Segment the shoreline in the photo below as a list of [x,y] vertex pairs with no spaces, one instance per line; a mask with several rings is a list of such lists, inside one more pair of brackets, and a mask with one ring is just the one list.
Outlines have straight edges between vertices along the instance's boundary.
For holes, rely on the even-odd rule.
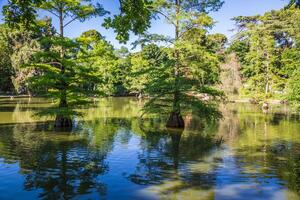
[[12,98],[10,97],[17,98],[27,98],[34,97],[36,96],[24,95],[9,95],[5,94],[4,96],[4,94],[0,94],[0,98]]
[[[232,99],[227,101],[227,103],[244,103],[257,104],[261,104],[261,102],[257,102],[255,103],[250,99],[244,98],[246,99]],[[271,99],[266,101],[268,104],[275,105],[284,105],[288,104],[287,102],[282,100]]]
[[[9,98],[43,98],[42,96],[38,96],[22,95],[14,95],[0,94],[0,99]],[[247,103],[256,104],[260,104],[259,102],[257,103],[252,103],[254,102],[250,99],[246,98],[242,99],[231,99],[226,101],[226,103]],[[267,101],[269,104],[276,105],[284,105],[288,103],[282,100],[272,99]],[[117,96],[110,96],[113,97],[135,97],[135,95],[119,95]]]

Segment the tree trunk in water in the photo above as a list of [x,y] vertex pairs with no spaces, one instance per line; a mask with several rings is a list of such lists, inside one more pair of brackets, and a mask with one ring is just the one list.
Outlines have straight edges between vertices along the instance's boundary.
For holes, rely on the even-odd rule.
[[[67,116],[64,116],[59,114],[56,116],[55,123],[55,128],[71,128],[72,126],[72,121],[71,117]],[[62,91],[61,92],[61,96],[60,101],[59,108],[64,109],[66,109],[68,107],[67,102],[66,91],[64,90]]]
[[[171,128],[184,128],[184,122],[183,118],[180,113],[180,89],[179,91],[180,85],[179,80],[180,74],[179,66],[180,67],[179,53],[177,49],[174,53],[175,59],[176,59],[176,63],[174,67],[174,76],[175,80],[174,87],[175,89],[174,94],[173,105],[173,109],[171,113],[167,122],[166,127]],[[179,0],[175,0],[176,8],[176,13],[175,32],[175,38],[176,42],[179,38],[180,30],[180,24],[179,17],[181,5],[181,1]]]
[[55,121],[55,128],[71,128],[72,126],[72,119],[70,117],[66,117],[61,115],[57,115]]
[[[55,128],[71,128],[72,126],[72,120],[70,116],[67,116],[59,114],[56,116],[55,123]],[[60,93],[61,93],[60,99],[59,108],[64,109],[68,108],[67,99],[66,89],[67,85],[64,80],[61,83],[62,89],[60,89]],[[62,38],[64,38],[64,15],[63,7],[60,7],[59,12],[59,18],[60,36]],[[65,53],[64,48],[65,47],[61,46],[60,56],[62,60],[65,56]],[[65,72],[65,68],[61,62],[61,73],[63,76]]]
[[170,115],[168,120],[167,123],[166,127],[171,128],[184,128],[185,124],[184,123],[183,117],[178,113],[176,112],[172,112]]

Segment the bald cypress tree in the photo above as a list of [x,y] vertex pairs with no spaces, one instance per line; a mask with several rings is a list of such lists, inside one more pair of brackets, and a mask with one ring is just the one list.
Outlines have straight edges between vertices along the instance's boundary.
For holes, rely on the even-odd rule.
[[[40,69],[39,76],[30,79],[31,86],[38,88],[41,93],[56,100],[58,107],[48,109],[37,114],[44,115],[50,115],[55,117],[55,127],[72,127],[72,117],[79,114],[75,109],[78,105],[86,103],[86,97],[89,96],[89,91],[83,89],[86,81],[97,82],[99,78],[89,67],[84,60],[84,55],[76,53],[81,52],[79,41],[70,40],[64,36],[65,28],[75,21],[83,22],[92,17],[103,16],[108,13],[100,4],[93,4],[91,0],[76,0],[72,1],[68,0],[27,0],[23,1],[11,0],[3,9],[4,18],[6,23],[14,28],[24,27],[29,30],[33,29],[35,25],[37,16],[39,10],[43,10],[48,12],[50,17],[56,18],[59,23],[56,29],[56,35],[41,39],[41,43],[46,47],[44,51],[36,54],[34,62],[30,62],[29,66]],[[128,40],[128,31],[132,30],[135,33],[141,33],[147,28],[151,17],[145,6],[147,2],[142,0],[136,1],[128,0],[120,1],[120,14],[105,20],[105,27],[114,27],[118,35],[118,39],[124,41]],[[135,7],[136,3],[140,6]],[[147,15],[147,19],[143,18]]]
[[[154,1],[150,8],[157,16],[165,18],[170,25],[174,28],[174,38],[155,35],[147,35],[141,40],[144,45],[158,41],[170,43],[165,48],[161,48],[151,45],[145,47],[141,53],[140,62],[135,61],[134,63],[140,63],[146,74],[148,81],[144,82],[145,90],[151,97],[144,107],[144,112],[165,114],[169,115],[167,122],[167,127],[178,128],[184,128],[183,114],[190,113],[209,118],[216,118],[220,116],[217,107],[217,102],[223,94],[212,86],[218,82],[219,70],[219,58],[218,53],[227,37],[220,35],[209,35],[208,31],[213,25],[213,20],[206,14],[212,11],[216,11],[223,5],[223,1],[217,0],[163,0],[161,1]],[[205,101],[198,96],[200,94],[209,96],[210,101]]]
[[43,38],[40,42],[49,47],[44,51],[36,54],[35,59],[36,60],[29,65],[35,68],[39,68],[41,72],[40,76],[35,77],[31,79],[31,84],[36,87],[43,86],[46,90],[39,90],[47,92],[44,94],[58,101],[58,108],[50,108],[39,113],[39,115],[48,115],[55,116],[55,127],[72,127],[72,117],[78,113],[75,110],[75,106],[86,102],[82,98],[88,96],[87,92],[82,87],[87,77],[91,75],[86,67],[77,62],[77,58],[76,53],[79,48],[79,44],[65,37],[64,31],[67,26],[76,20],[83,21],[95,16],[104,16],[107,12],[99,5],[93,5],[84,0],[77,1],[59,0],[61,1],[52,0],[48,0],[35,3],[35,8],[44,10],[49,12],[52,17],[56,17],[59,23],[57,35],[51,37]]

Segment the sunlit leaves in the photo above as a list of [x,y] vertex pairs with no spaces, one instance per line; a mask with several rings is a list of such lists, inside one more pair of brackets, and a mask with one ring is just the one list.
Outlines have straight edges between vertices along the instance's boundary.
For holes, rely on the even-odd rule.
[[297,69],[294,73],[289,81],[287,89],[288,89],[288,99],[295,108],[299,111],[300,109],[300,75],[300,70],[299,65]]
[[131,31],[136,34],[141,34],[150,27],[151,20],[152,16],[152,14],[149,8],[147,8],[151,5],[152,1],[148,0],[121,0],[120,3],[120,14],[116,15],[112,18],[110,17],[105,19],[104,26],[107,28],[114,28],[114,29],[117,34],[117,39],[122,42],[128,41],[129,37],[129,31]]
[[242,16],[234,18],[237,24],[238,30],[239,32],[231,46],[230,49],[235,51],[239,58],[242,65],[241,73],[242,73],[244,84],[244,93],[259,100],[271,98],[282,98],[286,92],[285,88],[288,80],[296,67],[295,60],[296,57],[294,48],[297,44],[295,16],[297,12],[293,9],[286,10],[281,10],[268,12],[261,16],[254,16],[246,17]]

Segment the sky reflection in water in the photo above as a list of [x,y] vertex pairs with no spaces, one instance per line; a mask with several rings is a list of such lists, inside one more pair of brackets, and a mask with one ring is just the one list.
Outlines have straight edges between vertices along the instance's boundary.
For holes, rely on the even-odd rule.
[[261,113],[259,109],[254,106],[244,104],[236,105],[228,105],[222,107],[224,118],[216,123],[207,124],[194,117],[186,117],[187,129],[181,132],[164,129],[160,119],[149,119],[142,121],[138,119],[140,107],[142,103],[130,98],[112,98],[101,100],[95,108],[84,110],[87,114],[83,123],[79,122],[77,128],[70,133],[66,132],[57,133],[49,130],[49,126],[44,119],[36,119],[31,116],[33,111],[52,104],[42,99],[17,99],[13,101],[6,99],[0,99],[0,199],[157,199],[299,199],[300,192],[300,121],[294,116],[289,114],[287,109],[283,107],[273,108],[268,115]]

